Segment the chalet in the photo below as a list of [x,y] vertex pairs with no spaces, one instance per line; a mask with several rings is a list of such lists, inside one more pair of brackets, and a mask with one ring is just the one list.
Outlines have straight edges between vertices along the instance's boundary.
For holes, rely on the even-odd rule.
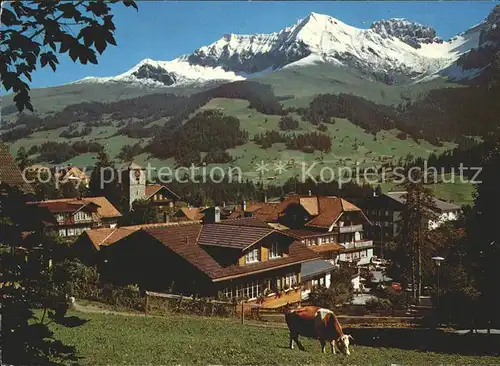
[[29,204],[38,207],[42,217],[42,221],[46,231],[57,233],[60,237],[68,237],[77,236],[87,230],[100,227],[105,227],[112,228],[117,226],[117,221],[121,217],[121,213],[104,197],[85,197],[79,199],[69,198],[30,202]]
[[[361,204],[370,220],[376,224],[366,228],[367,237],[379,242],[386,242],[391,241],[399,234],[401,215],[405,208],[405,191],[391,192],[366,198]],[[430,220],[424,224],[428,226],[428,228],[432,230],[438,227],[445,222],[452,221],[457,219],[460,211],[460,207],[454,204],[435,198],[434,199],[434,209],[437,216],[437,220]]]
[[318,255],[292,236],[276,230],[257,220],[227,220],[223,222],[204,225],[198,222],[183,222],[166,224],[161,227],[152,227],[142,228],[108,245],[100,245],[100,271],[103,279],[122,284],[137,284],[144,289],[160,291],[168,290],[179,293],[207,296],[223,295],[228,298],[241,298],[254,299],[267,293],[285,290],[297,285],[301,282],[301,265],[305,262],[318,259]]
[[369,263],[370,259],[373,254],[373,241],[364,239],[364,227],[371,224],[360,208],[340,197],[328,196],[309,196],[293,195],[279,203],[262,203],[259,208],[248,212],[245,216],[255,218],[274,225],[279,225],[280,229],[288,229],[284,231],[295,237],[312,250],[333,264],[338,264],[339,261],[345,261],[360,265]]
[[146,224],[109,228],[111,227],[103,227],[84,231],[77,239],[72,246],[75,255],[84,263],[90,265],[98,264],[99,260],[98,258],[101,248],[111,245],[120,240],[143,228],[149,228],[166,226],[169,223],[157,223],[155,224]]

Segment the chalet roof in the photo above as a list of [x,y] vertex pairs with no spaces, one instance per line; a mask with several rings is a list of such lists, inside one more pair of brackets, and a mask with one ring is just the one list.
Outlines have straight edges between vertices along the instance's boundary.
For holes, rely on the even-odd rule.
[[228,247],[243,250],[248,247],[274,232],[276,231],[269,227],[250,227],[237,225],[219,224],[207,224],[202,228],[198,242],[200,245],[209,246]]
[[86,235],[97,250],[99,250],[101,246],[105,246],[110,245],[137,231],[139,229],[132,229],[124,227],[120,228],[102,228],[89,230],[85,231],[82,235]]
[[218,222],[218,224],[237,226],[259,227],[262,228],[271,228],[271,226],[265,222],[254,217],[242,217],[240,218],[231,218]]
[[96,207],[96,205],[90,202],[83,201],[79,200],[75,200],[70,202],[52,201],[44,201],[40,202],[30,203],[42,208],[46,208],[49,212],[54,213],[60,213],[75,212],[91,204]]
[[[142,230],[183,258],[204,273],[214,281],[218,281],[274,269],[300,263],[318,258],[318,256],[299,242],[293,242],[290,246],[289,256],[270,261],[266,261],[244,266],[240,266],[236,264],[224,267],[215,260],[213,256],[209,254],[206,246],[199,245],[204,227],[202,224],[173,225],[161,228],[150,228]],[[210,226],[209,230],[213,230],[215,227],[223,229],[231,228],[236,231],[244,229],[248,229],[258,231],[260,228],[244,228],[237,226],[231,226],[215,224],[205,225]]]
[[98,206],[97,210],[97,214],[102,218],[113,218],[122,216],[120,212],[104,197],[84,197],[80,199],[70,198],[55,199],[39,202],[37,202],[38,205],[43,204],[44,206],[49,205],[53,205],[59,202],[63,208],[63,203],[70,204],[68,205],[87,203],[92,203]]
[[187,219],[195,221],[201,220],[203,219],[205,215],[202,211],[206,209],[205,208],[199,207],[182,207],[175,213],[180,212],[182,212]]
[[142,229],[153,228],[157,228],[166,227],[174,225],[180,225],[183,223],[156,223],[152,224],[146,224],[127,226],[115,228],[102,228],[87,230],[80,235],[87,236],[90,241],[94,246],[95,248],[99,250],[101,246],[107,246],[113,244],[135,232]]
[[148,199],[158,192],[163,189],[165,189],[173,196],[178,199],[180,198],[180,197],[166,186],[165,185],[157,184],[150,184],[146,185],[145,190],[146,199]]
[[29,194],[34,194],[34,190],[32,186],[24,180],[22,173],[12,156],[8,151],[8,150],[4,143],[0,142],[0,184],[4,183],[13,188],[18,188],[22,193]]
[[360,212],[364,215],[359,207],[342,198],[334,196],[312,196],[292,195],[280,203],[264,203],[254,204],[256,208],[257,206],[261,207],[253,210],[253,217],[265,222],[276,222],[284,211],[291,205],[300,205],[312,218],[305,226],[320,228],[328,228],[339,219],[344,212]]
[[249,213],[253,213],[258,211],[266,204],[262,202],[248,202],[247,201],[245,210],[244,211],[242,205],[235,205],[231,207],[225,207],[221,209],[226,211],[228,210],[231,211],[229,215],[229,218],[238,218],[243,216],[245,212]]
[[[433,200],[434,204],[438,211],[444,212],[451,211],[455,211],[460,209],[460,207],[452,203],[441,200],[437,198],[433,197]],[[404,205],[406,204],[406,198],[403,196],[408,192],[404,191],[399,191],[395,192],[390,192],[383,194],[386,196]]]

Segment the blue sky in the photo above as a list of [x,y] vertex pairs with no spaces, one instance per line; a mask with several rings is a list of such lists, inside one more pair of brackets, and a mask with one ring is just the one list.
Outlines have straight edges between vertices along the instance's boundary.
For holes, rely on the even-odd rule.
[[61,55],[59,68],[54,74],[50,68],[40,69],[34,73],[32,87],[44,87],[58,85],[80,79],[86,76],[112,76],[126,71],[145,58],[160,60],[170,60],[182,54],[190,53],[201,46],[212,43],[226,33],[267,33],[279,30],[314,12],[330,15],[348,24],[361,28],[368,28],[373,21],[396,17],[404,17],[435,28],[439,36],[446,39],[480,22],[485,18],[496,3],[492,1],[478,2],[422,2],[383,1],[371,2],[358,1],[354,2],[318,2],[314,1],[280,2],[176,1],[178,2],[138,1],[139,13],[132,8],[126,8],[122,5],[113,5],[117,30],[115,36],[118,46],[111,46],[100,56],[98,65],[83,65],[75,64],[67,57]]

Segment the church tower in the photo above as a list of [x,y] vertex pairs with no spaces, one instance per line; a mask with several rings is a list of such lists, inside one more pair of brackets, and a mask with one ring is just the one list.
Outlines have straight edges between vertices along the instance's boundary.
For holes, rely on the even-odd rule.
[[122,186],[129,203],[129,207],[132,208],[132,203],[137,200],[145,198],[146,194],[146,174],[145,169],[138,165],[132,162],[122,168]]

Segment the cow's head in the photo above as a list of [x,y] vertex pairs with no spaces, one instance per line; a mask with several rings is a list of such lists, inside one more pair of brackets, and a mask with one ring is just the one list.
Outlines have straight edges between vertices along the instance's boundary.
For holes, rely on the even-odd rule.
[[350,351],[349,349],[350,343],[350,339],[354,340],[352,339],[354,338],[350,335],[345,335],[340,336],[336,341],[337,346],[342,353],[348,356],[350,355]]

